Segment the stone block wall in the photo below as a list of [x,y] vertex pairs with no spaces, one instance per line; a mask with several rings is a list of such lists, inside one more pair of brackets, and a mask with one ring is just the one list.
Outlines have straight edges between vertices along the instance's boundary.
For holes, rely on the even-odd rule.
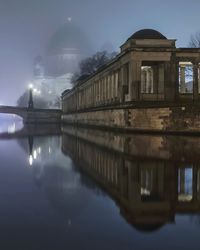
[[200,132],[200,106],[179,106],[181,107],[149,108],[132,108],[122,109],[104,110],[87,112],[83,112],[71,114],[63,114],[62,119],[63,123],[75,124],[96,126],[99,127],[104,127],[122,129],[137,131],[150,131],[154,132],[158,131],[169,132]]

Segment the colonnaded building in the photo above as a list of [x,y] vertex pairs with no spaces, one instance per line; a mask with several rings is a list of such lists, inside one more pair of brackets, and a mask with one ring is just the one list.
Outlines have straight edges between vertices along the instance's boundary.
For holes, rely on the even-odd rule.
[[167,38],[158,31],[150,29],[146,29],[135,32],[121,47],[121,50],[117,57],[101,68],[94,74],[78,82],[76,87],[71,90],[66,90],[62,95],[63,115],[62,120],[67,123],[73,123],[140,130],[154,130],[158,131],[162,130],[177,131],[200,131],[200,124],[198,116],[200,110],[198,106],[200,95],[200,48],[176,48],[176,40]]

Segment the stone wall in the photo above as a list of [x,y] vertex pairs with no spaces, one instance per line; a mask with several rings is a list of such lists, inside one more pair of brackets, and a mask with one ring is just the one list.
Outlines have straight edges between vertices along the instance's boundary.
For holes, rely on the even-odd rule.
[[191,107],[186,105],[180,107],[146,108],[132,108],[122,109],[104,110],[88,112],[83,112],[71,114],[62,114],[62,120],[64,123],[68,123],[84,125],[90,125],[100,127],[104,127],[122,129],[138,131],[171,132],[200,132],[200,106],[193,106]]

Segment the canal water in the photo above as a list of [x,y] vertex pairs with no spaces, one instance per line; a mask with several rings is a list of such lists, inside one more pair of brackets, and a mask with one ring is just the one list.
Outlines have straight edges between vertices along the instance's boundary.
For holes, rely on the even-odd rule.
[[115,250],[146,249],[189,249],[198,250],[200,245],[200,137],[196,137],[126,134],[118,134],[102,131],[64,127],[59,132],[59,128],[32,127],[24,128],[20,125],[12,125],[13,129],[6,129],[5,123],[0,135],[0,249],[39,250],[57,250],[68,249],[72,250],[93,249]]

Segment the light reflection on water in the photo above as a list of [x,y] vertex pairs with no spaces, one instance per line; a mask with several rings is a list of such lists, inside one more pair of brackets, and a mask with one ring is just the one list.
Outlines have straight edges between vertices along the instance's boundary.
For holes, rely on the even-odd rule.
[[3,141],[0,140],[0,160],[5,163],[0,166],[0,245],[5,247],[1,249],[126,249],[196,249],[200,242],[199,236],[200,224],[200,168],[199,161],[200,137],[174,137],[138,135],[122,135],[99,131],[81,129],[77,131],[63,128],[63,135],[50,136],[45,134],[41,136],[34,135],[32,130],[27,136],[7,141],[5,137]]
[[6,132],[10,134],[12,134],[19,130],[23,128],[23,120],[18,116],[14,115],[0,114],[0,133],[2,133]]

